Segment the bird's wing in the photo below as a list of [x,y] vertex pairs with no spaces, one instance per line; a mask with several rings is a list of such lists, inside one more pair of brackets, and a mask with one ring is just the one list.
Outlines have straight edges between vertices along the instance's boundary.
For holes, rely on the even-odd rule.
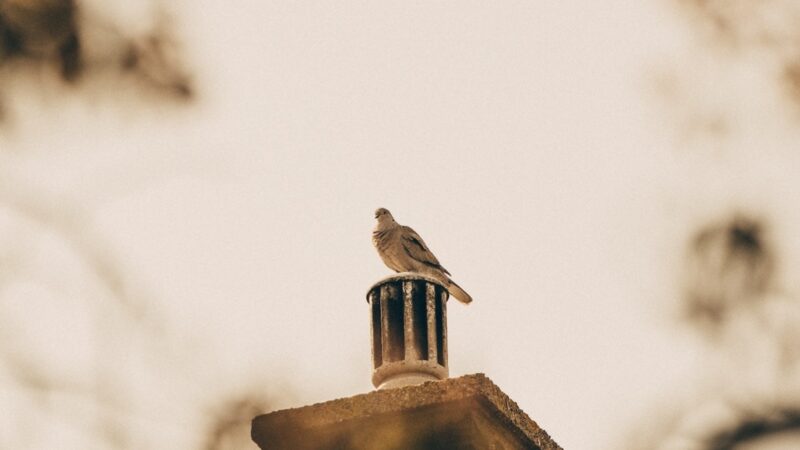
[[418,261],[441,270],[450,276],[450,273],[443,267],[441,265],[437,259],[428,248],[422,239],[414,230],[407,226],[402,226],[402,244],[409,256]]

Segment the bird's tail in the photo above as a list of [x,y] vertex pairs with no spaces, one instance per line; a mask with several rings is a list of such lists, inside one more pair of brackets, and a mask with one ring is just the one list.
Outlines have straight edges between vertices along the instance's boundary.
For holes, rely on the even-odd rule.
[[448,290],[452,296],[462,303],[467,304],[472,303],[472,297],[467,293],[459,286],[454,282],[451,279],[448,288]]

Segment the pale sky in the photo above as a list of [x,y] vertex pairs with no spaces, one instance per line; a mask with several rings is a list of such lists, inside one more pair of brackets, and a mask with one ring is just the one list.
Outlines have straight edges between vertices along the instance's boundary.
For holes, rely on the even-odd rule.
[[[715,351],[677,317],[683,252],[694,228],[742,208],[766,216],[780,245],[786,295],[795,295],[800,252],[797,130],[754,55],[743,61],[707,53],[683,15],[671,2],[239,2],[236,6],[204,1],[169,5],[199,90],[196,104],[128,106],[134,94],[88,94],[82,90],[39,89],[31,79],[18,80],[5,92],[18,117],[0,138],[0,170],[5,198],[47,197],[55,210],[74,213],[76,227],[104,243],[124,268],[124,290],[145,303],[146,313],[169,338],[148,340],[148,331],[125,325],[124,313],[107,304],[108,294],[68,246],[10,210],[1,209],[4,228],[7,249],[20,245],[26,273],[4,288],[0,307],[20,331],[18,350],[33,366],[51,368],[73,380],[87,380],[98,366],[114,375],[111,389],[130,407],[123,429],[136,430],[133,448],[197,448],[196,431],[217,396],[255,389],[283,409],[371,391],[367,288],[388,273],[369,242],[375,208],[388,207],[400,223],[412,226],[475,301],[469,306],[449,303],[450,376],[484,372],[565,449],[618,449],[665,405],[682,404],[716,383]],[[3,441],[14,448],[105,448],[68,426],[41,424],[34,405],[5,375],[4,404],[17,404],[18,415],[2,424]],[[704,111],[728,110],[734,137],[716,139],[697,135],[685,124]],[[81,401],[60,398],[47,400],[73,409]],[[14,434],[23,427],[35,427],[23,438]]]

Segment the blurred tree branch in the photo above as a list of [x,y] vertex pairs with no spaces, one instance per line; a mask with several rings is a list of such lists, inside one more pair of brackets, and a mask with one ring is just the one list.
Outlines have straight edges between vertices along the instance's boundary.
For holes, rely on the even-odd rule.
[[[196,95],[190,77],[183,63],[178,44],[172,36],[170,21],[161,13],[148,33],[130,35],[97,15],[93,15],[76,0],[1,0],[0,5],[0,70],[0,77],[10,77],[23,72],[27,66],[53,68],[52,74],[69,85],[88,84],[93,78],[109,77],[118,79],[130,87],[154,93],[153,99],[188,101]],[[8,114],[0,100],[0,120]]]

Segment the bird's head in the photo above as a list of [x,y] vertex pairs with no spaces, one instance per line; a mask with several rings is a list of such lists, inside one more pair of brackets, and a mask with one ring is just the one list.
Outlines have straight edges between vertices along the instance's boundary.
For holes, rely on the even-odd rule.
[[384,227],[391,226],[395,222],[391,213],[387,209],[383,208],[380,208],[375,211],[375,217],[378,222],[378,227]]

